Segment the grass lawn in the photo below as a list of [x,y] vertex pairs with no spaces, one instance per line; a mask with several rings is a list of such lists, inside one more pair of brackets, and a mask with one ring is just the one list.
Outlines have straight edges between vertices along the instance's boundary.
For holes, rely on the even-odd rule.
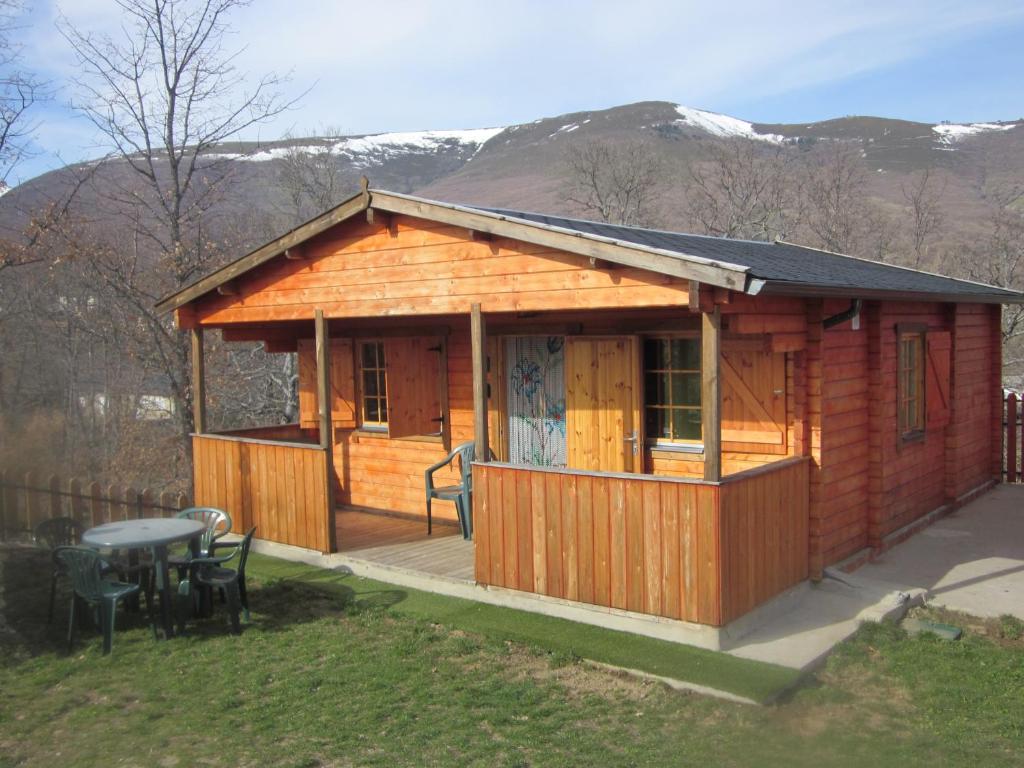
[[465,603],[264,558],[254,558],[251,571],[253,620],[240,638],[229,635],[223,611],[172,642],[155,643],[139,616],[121,617],[112,657],[101,657],[99,637],[83,636],[70,656],[62,649],[66,602],[61,599],[54,627],[45,625],[46,560],[0,548],[0,766],[96,765],[179,766],[203,765],[366,766],[479,765],[934,766],[938,765],[1017,766],[1024,763],[1024,640],[1014,622],[981,622],[949,615],[937,617],[966,627],[965,639],[953,644],[927,636],[911,638],[895,625],[869,625],[836,653],[815,681],[776,706],[759,708],[714,700],[594,669],[576,660],[577,648],[628,666],[679,664],[756,691],[771,684],[774,668],[735,667],[712,654],[676,655],[659,644],[614,643],[605,635],[538,621],[517,612]]

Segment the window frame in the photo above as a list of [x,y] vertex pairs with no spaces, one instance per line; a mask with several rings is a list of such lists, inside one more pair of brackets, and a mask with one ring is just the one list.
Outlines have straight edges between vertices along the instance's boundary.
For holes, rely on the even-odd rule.
[[[357,375],[356,380],[358,407],[358,428],[372,433],[387,433],[389,428],[388,411],[389,399],[387,389],[386,348],[384,339],[378,338],[361,338],[356,340]],[[364,371],[373,371],[377,373],[378,387],[383,383],[384,391],[374,395],[366,395]],[[376,357],[376,367],[368,369],[364,364],[364,348],[367,344],[377,346]],[[379,415],[383,406],[383,419],[375,421],[367,419],[367,398],[376,399]]]
[[[896,325],[896,420],[897,434],[901,442],[906,443],[923,439],[926,433],[927,408],[926,403],[927,364],[927,325],[918,323],[901,323]],[[905,342],[916,341],[918,348],[915,358],[917,370],[906,364]],[[914,400],[914,417],[910,419],[907,402]],[[912,379],[914,387],[912,392],[910,387]]]
[[[668,333],[649,333],[641,336],[639,346],[641,387],[641,412],[647,447],[654,450],[699,453],[703,451],[703,392],[701,336],[700,331],[683,331]],[[651,406],[648,402],[647,393],[647,378],[649,371],[665,373],[674,374],[695,374],[698,379],[698,403],[694,405],[675,405],[671,404]],[[697,342],[697,369],[648,369],[646,365],[646,342],[651,341],[671,341],[680,339]],[[701,433],[699,439],[667,438],[650,434],[648,428],[648,413],[651,408],[670,411],[676,409],[686,411],[695,411],[701,415],[700,428]],[[671,400],[671,385],[668,392]]]

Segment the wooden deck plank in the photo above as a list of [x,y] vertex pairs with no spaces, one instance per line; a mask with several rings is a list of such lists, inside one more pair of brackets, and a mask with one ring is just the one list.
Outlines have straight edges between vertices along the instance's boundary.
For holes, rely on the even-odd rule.
[[462,538],[457,527],[435,523],[433,535],[427,536],[425,523],[397,518],[356,509],[338,509],[334,515],[341,551],[348,556],[386,566],[403,568],[433,575],[472,581],[474,577],[474,554],[473,543]]

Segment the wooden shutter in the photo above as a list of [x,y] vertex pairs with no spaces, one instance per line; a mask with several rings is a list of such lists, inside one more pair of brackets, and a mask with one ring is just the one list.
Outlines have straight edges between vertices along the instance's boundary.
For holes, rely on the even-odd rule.
[[935,332],[929,331],[926,336],[927,353],[926,358],[925,387],[926,429],[941,429],[950,422],[950,384],[951,336],[947,331]]
[[388,404],[388,435],[393,438],[437,434],[441,432],[441,386],[440,365],[444,349],[442,341],[436,338],[389,338],[385,343],[385,354]]
[[786,450],[786,393],[785,354],[765,351],[752,345],[733,344],[723,348],[721,364],[722,412],[722,440],[728,450],[742,452],[784,454]]
[[[331,356],[332,420],[338,428],[354,428],[356,424],[356,405],[354,375],[353,343],[351,339],[331,339]],[[299,339],[298,344],[299,404],[300,425],[304,428],[315,428],[319,427],[317,388],[315,342],[311,339]]]

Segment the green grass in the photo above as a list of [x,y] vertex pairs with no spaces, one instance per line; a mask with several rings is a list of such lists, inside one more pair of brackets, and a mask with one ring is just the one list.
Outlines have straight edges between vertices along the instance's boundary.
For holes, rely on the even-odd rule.
[[253,621],[239,638],[227,633],[224,612],[192,626],[190,636],[156,644],[141,618],[129,615],[119,626],[112,657],[101,656],[99,637],[83,636],[70,656],[63,651],[64,603],[53,628],[45,625],[46,561],[0,551],[0,738],[0,766],[195,766],[430,766],[700,765],[715,766],[1020,766],[1024,761],[1023,643],[1000,636],[998,626],[965,625],[965,640],[951,644],[923,635],[912,639],[892,625],[868,626],[838,651],[814,683],[773,707],[751,707],[673,691],[661,685],[599,671],[575,661],[581,647],[630,656],[649,647],[653,665],[685,663],[655,645],[617,645],[605,635],[564,637],[561,623],[520,623],[521,613],[483,610],[403,589],[260,558],[253,562]]
[[706,650],[546,616],[415,590],[269,557],[253,555],[252,571],[264,578],[306,584],[328,591],[344,599],[375,603],[395,615],[431,621],[498,640],[530,644],[570,659],[580,658],[643,671],[715,688],[758,701],[766,701],[797,682],[798,673],[789,668],[756,662]]

